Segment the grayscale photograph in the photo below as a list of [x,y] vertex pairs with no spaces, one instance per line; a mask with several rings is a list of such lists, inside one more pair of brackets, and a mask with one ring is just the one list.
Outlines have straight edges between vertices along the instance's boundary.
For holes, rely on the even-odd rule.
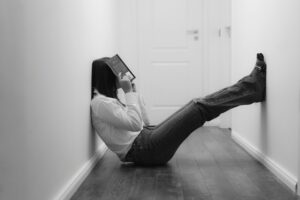
[[299,182],[300,178],[300,0],[0,0],[0,200],[300,200]]

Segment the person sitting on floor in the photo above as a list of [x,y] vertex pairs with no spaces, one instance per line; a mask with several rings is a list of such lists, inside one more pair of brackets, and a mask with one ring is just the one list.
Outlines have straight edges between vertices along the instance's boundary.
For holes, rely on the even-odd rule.
[[[180,109],[160,124],[154,127],[144,126],[145,112],[144,104],[139,99],[138,93],[133,91],[131,82],[127,77],[115,76],[110,67],[106,64],[107,58],[95,60],[92,65],[92,92],[91,109],[92,123],[97,133],[102,139],[110,150],[117,154],[121,161],[126,162],[131,162],[140,165],[149,165],[149,166],[166,164],[171,159],[182,142],[195,130],[200,127],[207,121],[209,121],[217,117],[222,113],[228,110],[241,105],[248,105],[257,102],[261,102],[265,100],[266,88],[266,65],[263,54],[258,53],[255,66],[251,73],[238,81],[237,83],[202,98],[197,98],[193,99]],[[126,101],[123,104],[119,99],[117,93],[119,88],[123,89]]]

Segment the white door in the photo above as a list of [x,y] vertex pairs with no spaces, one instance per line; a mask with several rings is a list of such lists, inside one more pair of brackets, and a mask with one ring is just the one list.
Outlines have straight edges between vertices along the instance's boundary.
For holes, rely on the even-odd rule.
[[138,25],[139,47],[139,73],[141,82],[140,87],[145,99],[152,124],[157,124],[166,118],[193,98],[203,96],[204,73],[203,60],[203,53],[204,49],[203,40],[203,0],[138,0]]

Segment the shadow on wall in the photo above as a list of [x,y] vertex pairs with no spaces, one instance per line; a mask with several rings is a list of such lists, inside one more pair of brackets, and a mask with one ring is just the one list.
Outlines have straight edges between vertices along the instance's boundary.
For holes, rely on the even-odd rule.
[[[268,105],[268,83],[268,72],[267,70],[266,85],[266,97],[265,101],[260,103],[260,125],[259,129],[260,137],[259,143],[260,141],[260,148],[263,153],[267,155],[269,155],[268,153],[269,147],[268,140],[269,142],[269,137],[268,132],[269,134],[268,126],[269,128]],[[267,62],[268,63],[266,59],[265,57],[266,64]],[[268,64],[267,63],[267,68],[268,68]]]
[[[97,143],[98,145],[97,140],[96,133],[95,133],[93,128],[92,125],[93,124],[90,124],[89,131],[89,156],[92,157],[95,153],[97,149]],[[91,122],[91,119],[90,120]]]
[[268,155],[268,143],[269,139],[268,132],[269,121],[268,120],[268,108],[267,99],[266,101],[261,103],[260,114],[260,123],[261,125],[259,131],[261,133],[261,137],[259,141],[260,141],[260,149],[261,149],[263,153]]

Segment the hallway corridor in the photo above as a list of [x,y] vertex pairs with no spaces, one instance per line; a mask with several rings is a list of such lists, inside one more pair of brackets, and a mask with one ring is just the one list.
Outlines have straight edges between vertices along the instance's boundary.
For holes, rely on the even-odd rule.
[[151,168],[137,167],[130,165],[122,165],[118,159],[112,152],[108,151],[77,191],[72,198],[72,200],[94,200],[98,199],[117,200],[127,199],[146,200],[171,200],[175,199],[196,200],[294,200],[298,198],[270,172],[262,165],[250,156],[231,139],[229,130],[212,127],[202,127],[194,132],[182,145],[168,165],[159,167]]
[[[299,198],[293,192],[300,183],[300,6],[300,0],[274,1],[270,0],[89,0],[62,1],[58,0],[0,0],[0,200],[111,200],[134,199],[171,200],[175,199],[192,200],[295,200]],[[185,141],[168,165],[154,168],[145,168],[122,164],[114,153],[107,151],[101,133],[96,133],[91,119],[92,65],[94,60],[118,54],[137,78],[133,81],[137,91],[143,98],[151,124],[158,124],[192,99],[203,97],[233,84],[251,72],[255,64],[256,55],[259,51],[264,54],[267,65],[266,102],[235,108],[208,123],[211,127],[200,128]]]

